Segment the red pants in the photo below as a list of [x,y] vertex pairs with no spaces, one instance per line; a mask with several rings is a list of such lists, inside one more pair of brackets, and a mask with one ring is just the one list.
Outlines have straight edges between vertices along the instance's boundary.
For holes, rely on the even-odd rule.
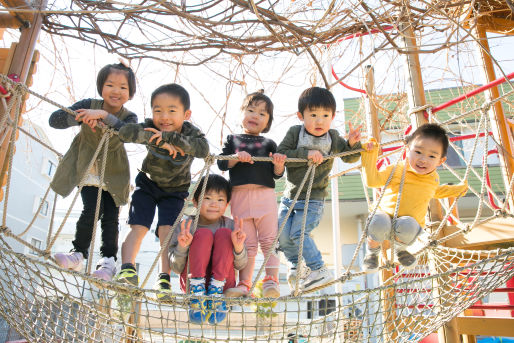
[[[231,230],[227,228],[220,228],[213,234],[210,229],[202,228],[198,228],[194,234],[193,238],[189,251],[189,278],[205,278],[207,290],[211,277],[220,281],[226,280],[224,290],[235,287],[235,279],[233,247],[231,239]],[[182,290],[186,293],[187,262],[186,265],[180,276],[180,285]]]

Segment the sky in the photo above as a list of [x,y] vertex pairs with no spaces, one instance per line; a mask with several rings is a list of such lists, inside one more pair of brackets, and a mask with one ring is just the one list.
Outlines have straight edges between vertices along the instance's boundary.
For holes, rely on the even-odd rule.
[[[266,135],[279,143],[289,126],[300,123],[295,114],[298,96],[304,89],[313,85],[324,86],[320,75],[307,56],[298,57],[283,53],[272,56],[247,57],[243,66],[233,59],[225,58],[220,62],[198,67],[178,67],[151,60],[131,61],[137,80],[137,91],[135,97],[124,105],[138,115],[140,121],[151,116],[149,98],[152,91],[162,84],[173,82],[181,83],[190,92],[192,115],[191,121],[206,133],[212,153],[220,153],[222,141],[227,134],[240,132],[240,106],[245,94],[261,89],[273,100],[275,107],[275,120],[270,132]],[[118,57],[90,44],[76,40],[54,37],[42,32],[37,47],[41,55],[31,89],[65,106],[85,98],[97,98],[96,77],[98,70],[107,63],[118,63]],[[433,89],[484,83],[476,51],[472,42],[464,42],[446,51],[420,55],[425,89]],[[376,52],[344,81],[357,88],[363,88],[365,65],[372,65],[375,71],[376,91],[380,94],[404,92],[405,88],[403,57],[390,48]],[[322,48],[317,50],[327,73],[332,65],[340,77],[345,74],[375,47],[379,46],[384,38],[379,35],[371,35],[343,42],[327,51]],[[56,108],[32,96],[28,100],[26,118],[40,126],[46,131],[54,147],[64,154],[78,129],[56,130],[48,127],[48,117]],[[514,72],[514,42],[512,37],[489,36],[493,55],[498,61],[497,74]],[[338,102],[338,111],[332,126],[343,132],[345,121],[353,118],[344,118],[342,111],[343,99],[361,96],[336,84],[332,90]],[[141,145],[127,144],[130,162],[132,183],[147,150]],[[429,48],[440,38],[429,35],[420,40],[424,48]],[[6,47],[16,38],[17,32],[5,33],[3,43]],[[196,161],[192,171],[199,170],[203,165],[202,161]],[[221,119],[226,114],[225,123]]]

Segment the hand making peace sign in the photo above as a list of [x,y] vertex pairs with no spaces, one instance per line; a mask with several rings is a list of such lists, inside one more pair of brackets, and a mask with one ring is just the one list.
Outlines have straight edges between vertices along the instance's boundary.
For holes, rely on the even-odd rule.
[[348,122],[349,127],[348,138],[348,142],[351,148],[352,147],[356,144],[356,143],[360,141],[361,137],[361,132],[362,124],[355,128],[353,128],[353,126],[351,122]]
[[178,239],[178,243],[181,247],[186,248],[190,245],[193,239],[193,237],[190,232],[190,229],[192,222],[191,218],[186,220],[183,220],[180,225],[180,232],[177,239]]
[[246,235],[243,229],[243,219],[239,219],[238,217],[234,216],[234,219],[235,229],[231,234],[231,239],[233,244],[234,250],[237,254],[241,253],[244,248],[244,242],[246,238]]

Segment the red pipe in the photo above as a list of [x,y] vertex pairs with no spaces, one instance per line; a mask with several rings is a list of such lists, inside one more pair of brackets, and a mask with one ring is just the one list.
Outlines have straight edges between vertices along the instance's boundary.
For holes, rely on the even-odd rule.
[[[378,29],[371,29],[371,30],[363,32],[355,33],[340,39],[336,42],[340,42],[342,41],[351,39],[371,34],[379,33],[382,31]],[[388,31],[386,30],[390,30],[394,28],[394,26],[390,25],[386,26],[383,26],[382,29]]]
[[[364,32],[355,33],[340,39],[337,41],[338,43],[347,40],[371,34],[379,33],[383,31],[376,29],[371,29],[371,30]],[[366,94],[365,90],[353,87],[339,80],[339,84],[348,89],[354,91],[364,94]],[[335,79],[338,80],[339,78],[334,69],[333,64],[331,67],[331,72]],[[390,25],[382,27],[382,30],[390,30],[394,28],[394,26]]]
[[[497,210],[501,208],[500,207],[496,205],[492,194],[488,189],[487,193],[488,199],[490,204],[493,208]],[[487,186],[492,190],[492,188],[489,173],[489,169],[486,169],[486,172],[485,177]],[[488,162],[487,161],[487,155],[488,156],[495,153],[498,154],[498,150],[497,149],[493,149],[489,151],[488,152],[486,157],[485,155],[484,159],[484,163]]]
[[514,72],[503,77],[493,81],[485,85],[479,87],[465,94],[451,100],[447,102],[432,108],[432,113],[435,113],[441,110],[446,108],[475,95],[500,84],[504,82],[508,79],[514,78]]
[[[366,94],[366,91],[362,89],[355,88],[351,86],[350,86],[342,81],[339,81],[339,85],[340,84],[344,87],[350,90],[358,92],[365,94]],[[339,78],[335,71],[333,65],[331,68],[332,74],[337,81]]]
[[514,305],[498,304],[485,304],[483,305],[473,305],[468,308],[471,309],[479,309],[498,310],[514,310]]
[[[478,135],[474,134],[470,134],[468,135],[464,135],[460,136],[450,137],[449,140],[453,142],[458,141],[470,139],[474,138]],[[382,148],[382,152],[386,152],[396,150],[401,148],[401,146],[394,146],[392,147]],[[478,137],[482,137],[486,134],[483,133],[479,133]],[[489,135],[492,135],[492,132],[489,132]]]
[[[506,286],[510,288],[514,288],[514,277],[512,278],[506,282]],[[514,293],[509,293],[508,296],[509,301],[510,305],[514,305]],[[511,317],[514,317],[514,310],[512,311],[511,312]]]

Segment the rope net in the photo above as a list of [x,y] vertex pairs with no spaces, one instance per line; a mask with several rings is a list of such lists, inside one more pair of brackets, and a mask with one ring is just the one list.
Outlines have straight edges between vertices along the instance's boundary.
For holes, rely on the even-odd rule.
[[[31,342],[113,342],[128,341],[147,342],[198,341],[221,342],[264,341],[281,342],[295,338],[303,338],[310,342],[332,341],[336,339],[353,342],[392,342],[417,341],[435,330],[494,289],[499,287],[514,275],[514,249],[487,251],[465,251],[440,247],[426,252],[420,258],[434,263],[437,267],[432,271],[425,267],[419,266],[409,272],[397,274],[389,285],[367,290],[319,296],[283,297],[275,301],[274,316],[263,316],[258,308],[270,307],[270,299],[227,298],[227,304],[231,306],[226,320],[216,326],[190,324],[187,315],[189,296],[177,294],[173,304],[158,303],[154,290],[136,288],[117,283],[99,281],[85,274],[64,270],[52,264],[12,251],[3,238],[0,245],[3,257],[0,261],[1,278],[0,301],[0,313],[17,331]],[[316,319],[304,319],[308,301],[326,304],[320,311],[327,313]],[[123,302],[123,294],[131,295],[130,301]]]
[[[495,193],[497,204],[495,208],[485,200],[485,193],[490,190],[485,183],[486,162],[478,172],[468,163],[465,170],[453,174],[460,180],[467,180],[472,173],[480,181],[480,190],[472,189],[479,201],[476,216],[470,224],[462,222],[451,214],[454,204],[446,209],[446,214],[441,221],[426,228],[427,234],[415,247],[420,266],[407,270],[398,268],[394,260],[386,255],[382,268],[395,271],[380,287],[358,291],[318,295],[316,291],[363,276],[364,272],[355,270],[358,254],[366,236],[367,224],[357,245],[351,262],[344,273],[331,282],[299,295],[298,283],[291,295],[272,300],[259,298],[226,298],[229,309],[226,321],[213,326],[208,324],[194,325],[189,322],[187,313],[191,299],[206,298],[176,293],[170,303],[158,302],[155,290],[145,288],[148,278],[165,248],[161,249],[140,288],[114,282],[101,281],[86,274],[65,270],[55,266],[49,253],[74,204],[56,231],[49,230],[46,249],[40,249],[25,241],[22,236],[29,230],[32,223],[21,233],[13,233],[6,223],[10,179],[7,183],[0,243],[1,256],[0,263],[0,313],[18,332],[31,341],[54,342],[108,342],[131,341],[144,342],[189,341],[215,342],[272,341],[280,342],[305,340],[311,342],[339,340],[363,342],[417,341],[429,334],[514,276],[514,248],[485,251],[470,251],[445,247],[440,244],[472,229],[477,225],[502,216],[512,218],[512,212],[507,203],[513,187],[512,181],[505,185],[505,197],[503,201]],[[514,93],[510,91],[480,107],[455,117],[454,121],[478,113],[478,125],[474,138],[470,161],[475,153],[480,139],[484,139],[486,152],[489,127],[485,114],[490,106]],[[0,75],[13,97],[6,110],[14,109],[19,117],[21,96],[28,92],[46,101],[50,100]],[[21,243],[45,259],[39,259],[12,251],[9,242],[13,240]],[[231,159],[235,156],[211,156],[207,158],[199,176],[207,175],[215,159]],[[115,132],[106,129],[92,161],[97,158]],[[309,193],[316,165],[311,164],[300,188],[306,187]],[[445,236],[440,233],[450,217],[457,229],[451,234]],[[17,130],[18,120],[5,119],[3,124]],[[482,207],[494,208],[492,216],[483,216]],[[168,241],[178,223],[177,219],[169,234]],[[256,276],[257,281],[264,268],[265,261]],[[347,152],[325,158],[343,157]],[[321,304],[315,311],[309,304]],[[307,162],[301,159],[288,159],[288,161]],[[394,242],[389,256],[394,256]],[[445,126],[451,123],[452,119],[444,121]],[[254,160],[271,160],[268,158],[254,158]],[[15,135],[11,134],[11,142],[15,142]],[[14,148],[10,152],[11,166]],[[292,208],[300,193],[293,200]],[[377,210],[370,206],[370,213]],[[432,120],[439,121],[435,115]],[[196,191],[197,183],[191,193]]]

